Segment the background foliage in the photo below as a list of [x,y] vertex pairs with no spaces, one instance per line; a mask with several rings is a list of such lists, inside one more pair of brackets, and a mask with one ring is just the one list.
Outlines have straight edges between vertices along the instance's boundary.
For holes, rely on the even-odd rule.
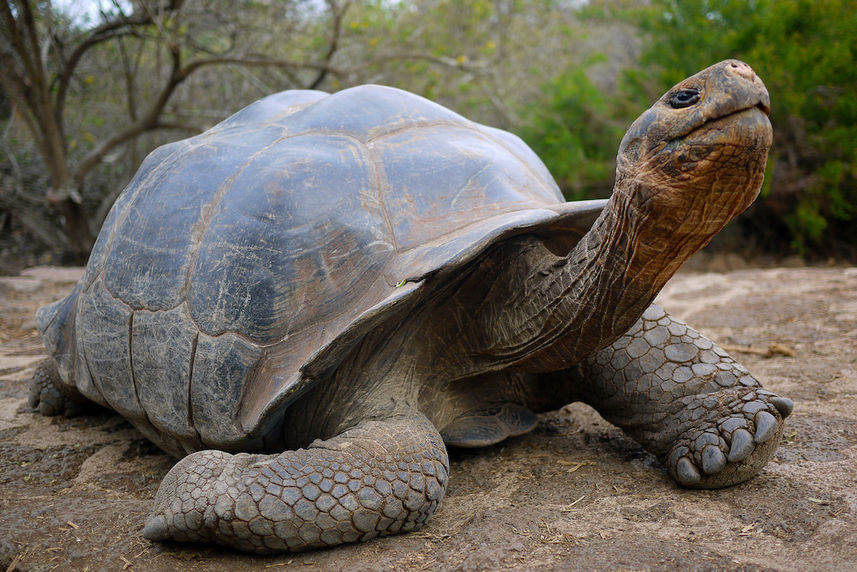
[[857,3],[847,0],[770,0],[738,1],[672,0],[656,3],[641,23],[649,38],[640,66],[656,66],[663,85],[673,83],[706,62],[699,54],[708,54],[716,60],[734,56],[752,63],[772,94],[772,122],[776,131],[763,198],[743,221],[745,229],[765,248],[783,248],[784,244],[807,256],[819,251],[854,258],[857,250]]
[[[771,91],[775,140],[762,197],[729,230],[725,245],[745,253],[800,254],[810,259],[857,258],[857,3],[853,0],[411,0],[211,0],[143,0],[64,3],[62,9],[46,0],[9,0],[0,25],[0,271],[38,262],[81,261],[111,203],[151,148],[205,129],[257,98],[282,89],[314,88],[332,91],[367,82],[398,86],[427,96],[475,120],[518,132],[543,158],[569,199],[604,197],[611,191],[617,145],[629,123],[670,85],[721,59],[737,57],[751,64]],[[58,135],[55,146],[46,145],[52,128]],[[81,15],[79,6],[101,7]]]

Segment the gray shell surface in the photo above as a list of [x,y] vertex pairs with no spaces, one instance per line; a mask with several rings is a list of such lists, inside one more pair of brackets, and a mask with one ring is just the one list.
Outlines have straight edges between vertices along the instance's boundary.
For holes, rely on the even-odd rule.
[[198,136],[158,148],[146,160],[107,216],[83,278],[68,298],[39,310],[39,327],[64,379],[74,383],[85,395],[120,412],[163,446],[165,434],[176,442],[165,446],[177,454],[200,447],[261,447],[265,432],[283,419],[283,410],[307,388],[330,374],[351,347],[393,307],[430,282],[426,277],[460,266],[503,237],[527,231],[542,233],[570,248],[589,227],[605,202],[565,203],[546,167],[520,139],[506,132],[479,125],[420,97],[390,87],[364,86],[329,95],[319,91],[289,91],[266,97]]

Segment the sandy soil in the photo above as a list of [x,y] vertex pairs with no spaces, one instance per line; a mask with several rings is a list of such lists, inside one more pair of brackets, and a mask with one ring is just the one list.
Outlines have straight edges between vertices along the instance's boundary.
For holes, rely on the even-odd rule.
[[27,409],[27,380],[43,351],[34,329],[33,310],[67,292],[81,271],[73,269],[35,268],[16,278],[0,278],[0,570],[231,570],[241,567],[311,570],[433,570],[437,569],[642,570],[702,569],[723,570],[857,570],[857,268],[742,270],[725,273],[683,273],[674,278],[660,299],[670,310],[721,343],[750,351],[732,350],[768,387],[795,400],[796,411],[788,420],[783,444],[765,470],[749,483],[719,491],[688,491],[676,487],[655,460],[588,408],[577,403],[545,417],[533,433],[481,451],[453,452],[449,492],[435,517],[423,531],[325,551],[273,557],[255,557],[205,546],[148,543],[139,534],[158,484],[172,463],[118,416],[107,413],[70,419],[41,417]]

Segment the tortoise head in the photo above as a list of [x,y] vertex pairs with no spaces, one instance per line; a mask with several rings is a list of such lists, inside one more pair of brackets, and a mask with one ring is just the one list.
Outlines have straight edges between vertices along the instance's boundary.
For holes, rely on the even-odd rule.
[[701,246],[728,221],[746,208],[757,196],[763,180],[767,156],[772,140],[772,128],[769,120],[770,98],[764,84],[747,64],[736,60],[725,60],[682,81],[665,94],[633,123],[622,140],[617,161],[617,190],[633,191],[632,208],[638,214],[651,213],[657,215],[646,219],[668,235],[683,227],[686,232],[679,233],[707,237]]

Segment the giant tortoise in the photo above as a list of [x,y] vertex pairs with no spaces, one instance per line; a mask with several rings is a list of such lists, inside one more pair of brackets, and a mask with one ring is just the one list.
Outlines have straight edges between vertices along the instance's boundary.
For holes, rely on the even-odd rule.
[[115,410],[179,461],[162,481],[142,535],[151,540],[211,541],[253,552],[298,551],[413,530],[428,521],[445,495],[449,467],[446,447],[481,447],[531,431],[538,413],[583,400],[662,460],[671,476],[682,486],[713,488],[741,482],[756,474],[774,452],[793,403],[766,390],[722,349],[651,302],[684,261],[753,201],[760,188],[772,137],[767,89],[747,64],[729,59],[704,70],[674,86],[631,125],[619,148],[615,188],[609,201],[565,202],[545,166],[521,140],[507,132],[477,124],[421,97],[388,87],[364,86],[329,94],[318,91],[289,91],[265,97],[198,136],[161,147],[149,156],[109,213],[82,278],[68,297],[38,310],[37,324],[51,357],[38,368],[31,384],[31,405],[50,415],[87,400]]

